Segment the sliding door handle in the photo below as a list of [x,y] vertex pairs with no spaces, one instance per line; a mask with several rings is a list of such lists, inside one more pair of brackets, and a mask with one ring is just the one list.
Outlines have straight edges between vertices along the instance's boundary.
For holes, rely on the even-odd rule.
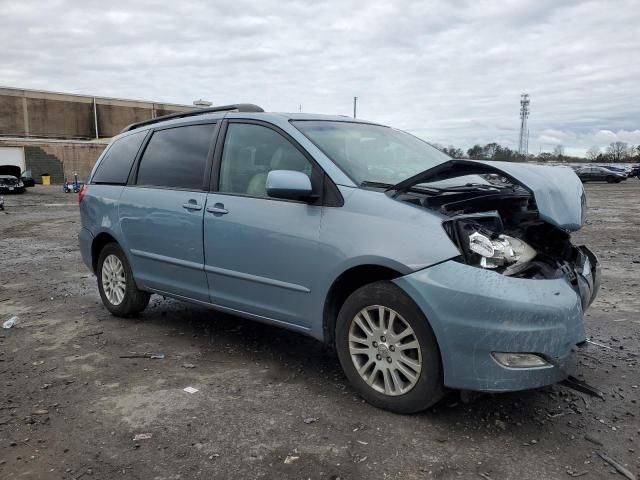
[[182,205],[182,207],[188,210],[190,210],[197,211],[202,209],[202,206],[198,204],[194,203],[186,203]]
[[218,203],[211,207],[207,207],[206,210],[207,212],[215,214],[220,215],[228,214],[229,213],[227,209],[225,209],[223,204]]

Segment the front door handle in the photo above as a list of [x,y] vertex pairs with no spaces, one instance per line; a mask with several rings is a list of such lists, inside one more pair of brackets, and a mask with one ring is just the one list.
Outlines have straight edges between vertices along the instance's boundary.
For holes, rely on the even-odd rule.
[[197,211],[202,209],[202,206],[198,204],[189,202],[182,205],[182,207],[188,210],[192,210]]
[[218,215],[222,215],[227,214],[229,213],[227,209],[225,209],[223,204],[221,203],[217,203],[213,206],[205,208],[207,212],[213,213]]

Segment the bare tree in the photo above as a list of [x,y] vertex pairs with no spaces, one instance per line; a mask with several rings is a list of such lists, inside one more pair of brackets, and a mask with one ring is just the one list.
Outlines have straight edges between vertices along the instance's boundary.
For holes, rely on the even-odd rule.
[[556,145],[554,148],[553,153],[555,156],[559,158],[563,156],[564,154],[564,149],[563,145]]
[[593,146],[588,149],[586,153],[586,157],[589,161],[593,162],[597,161],[598,157],[600,154],[600,147],[594,146]]
[[628,155],[628,143],[617,141],[610,144],[607,148],[607,154],[610,161],[615,162],[619,162],[625,159]]

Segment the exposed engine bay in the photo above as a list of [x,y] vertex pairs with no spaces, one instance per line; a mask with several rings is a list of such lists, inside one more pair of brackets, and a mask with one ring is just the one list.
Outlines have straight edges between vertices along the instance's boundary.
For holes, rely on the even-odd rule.
[[[492,270],[507,276],[532,279],[566,278],[580,295],[586,309],[598,287],[593,281],[597,260],[587,248],[572,245],[570,232],[542,219],[533,192],[512,177],[494,174],[483,165],[475,171],[465,162],[458,162],[463,168],[454,166],[437,175],[417,177],[413,186],[409,182],[390,191],[396,199],[436,211],[451,218],[443,222],[443,228],[460,250],[460,261],[470,265]],[[472,175],[476,177],[477,182],[468,182]],[[442,178],[455,181],[441,182]]]

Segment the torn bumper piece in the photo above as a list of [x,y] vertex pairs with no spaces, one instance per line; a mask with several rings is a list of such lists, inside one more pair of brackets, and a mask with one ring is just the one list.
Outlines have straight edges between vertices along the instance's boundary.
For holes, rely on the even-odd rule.
[[[508,277],[493,271],[467,265],[451,260],[394,280],[396,284],[409,294],[426,315],[438,340],[444,371],[444,384],[451,388],[481,391],[513,391],[540,387],[562,381],[574,372],[575,353],[586,340],[583,321],[583,305],[588,306],[595,295],[599,281],[597,262],[593,255],[584,282],[572,285],[569,278],[535,279]],[[513,368],[500,363],[494,353],[531,353],[545,360],[546,365]]]

